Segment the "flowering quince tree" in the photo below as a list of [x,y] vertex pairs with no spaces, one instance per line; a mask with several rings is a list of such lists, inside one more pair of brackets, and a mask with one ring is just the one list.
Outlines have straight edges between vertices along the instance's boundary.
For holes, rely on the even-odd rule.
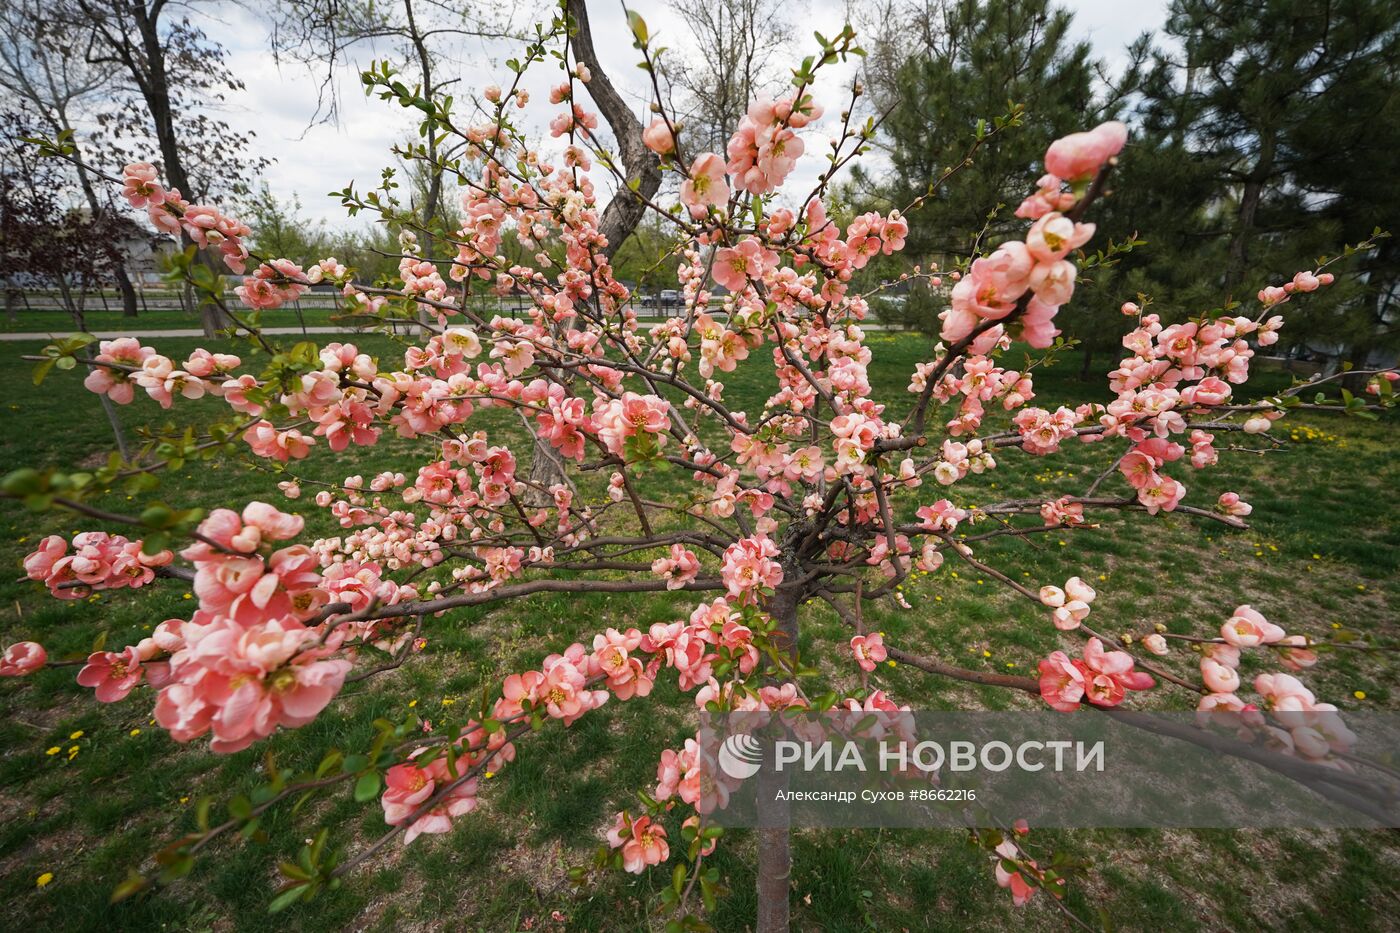
[[[1354,735],[1295,675],[1317,662],[1317,644],[1246,607],[1222,607],[1220,627],[1189,637],[1159,630],[1109,637],[1092,628],[1095,589],[1077,577],[1033,589],[983,561],[978,542],[1071,527],[1091,529],[1094,513],[1166,511],[1245,528],[1250,506],[1234,493],[1191,505],[1187,477],[1216,465],[1223,433],[1267,440],[1273,422],[1297,408],[1363,413],[1391,405],[1395,372],[1369,374],[1372,397],[1304,400],[1302,386],[1250,402],[1238,398],[1257,346],[1270,346],[1289,304],[1333,278],[1324,266],[1263,289],[1255,306],[1164,324],[1141,300],[1124,304],[1126,355],[1109,377],[1115,398],[1108,406],[1036,407],[1032,367],[1009,369],[1001,362],[1013,341],[1054,350],[1057,310],[1071,299],[1093,235],[1091,206],[1107,193],[1128,130],[1117,122],[1057,140],[1045,155],[1045,171],[1018,210],[1025,234],[953,273],[940,344],[909,374],[908,398],[872,399],[866,299],[850,283],[874,256],[901,250],[908,224],[899,211],[856,216],[844,229],[828,217],[821,195],[876,129],[852,123],[848,106],[811,195],[794,201],[775,194],[812,144],[804,133],[824,107],[811,97],[814,73],[858,50],[849,27],[794,72],[792,94],[749,107],[724,153],[687,153],[660,94],[651,124],[617,145],[679,183],[679,205],[659,202],[607,149],[583,97],[615,94],[594,61],[580,3],[569,4],[512,65],[514,85],[484,89],[479,118],[463,122],[449,100],[418,98],[386,65],[366,73],[365,84],[424,113],[423,130],[451,142],[462,158],[442,165],[462,183],[462,225],[423,249],[413,217],[383,192],[341,193],[352,212],[369,211],[402,229],[399,280],[371,285],[331,257],[307,268],[248,248],[249,227],[166,186],[149,164],[128,165],[115,181],[159,230],[184,233],[243,279],[230,315],[268,360],[247,368],[237,355],[196,349],[186,360],[131,339],[59,341],[45,350],[39,376],[84,366],[86,389],[132,405],[141,398],[173,411],[195,403],[228,411],[211,426],[156,439],[135,459],[88,473],[25,469],[9,474],[2,493],[34,508],[76,511],[111,529],[140,529],[140,541],[99,530],[48,538],[25,560],[25,572],[62,600],[163,579],[191,587],[198,607],[137,643],[76,662],[50,661],[34,641],[7,647],[0,676],[74,662],[99,702],[154,698],[154,719],[178,742],[208,742],[215,753],[245,749],[281,729],[298,729],[335,703],[346,684],[411,664],[455,611],[537,594],[675,592],[675,619],[646,629],[611,627],[489,687],[465,722],[379,722],[368,749],[333,749],[309,772],[270,766],[266,785],[214,821],[202,804],[196,831],[160,852],[152,872],[133,871],[117,896],[186,873],[214,838],[251,828],[267,810],[343,787],[365,802],[378,798],[388,829],[360,852],[335,857],[323,829],[292,862],[274,910],[331,888],[392,841],[444,833],[489,801],[480,792],[482,775],[505,773],[533,730],[565,727],[606,704],[647,698],[659,678],[673,677],[701,710],[908,709],[872,681],[883,662],[1023,692],[1064,713],[1136,704],[1167,686],[1196,694],[1202,716],[1217,715],[1280,761],[1307,762],[1309,781],[1329,793],[1328,774],[1349,775]],[[1033,679],[964,669],[905,651],[863,628],[861,602],[904,601],[901,584],[951,558],[1045,608],[1045,624],[1065,634]],[[703,913],[722,892],[708,857],[724,833],[708,821],[714,798],[698,742],[658,751],[657,781],[614,818],[593,868],[639,873],[666,864],[669,881],[656,897],[671,929],[704,928]],[[301,516],[259,500],[206,513],[153,504],[135,516],[98,509],[92,500],[117,484],[147,494],[162,469],[209,456],[235,456],[261,465],[285,498],[327,511],[341,534],[307,540]],[[323,283],[334,285],[357,314],[423,325],[401,356],[376,359],[346,341],[277,348],[257,328],[258,315]],[[645,326],[609,263],[615,244],[603,232],[613,207],[655,212],[674,229],[684,313]],[[1079,496],[959,506],[957,484],[971,472],[1033,468],[1067,444],[1099,444],[1103,473]],[[975,833],[989,856],[989,876],[1021,905],[1043,890],[1058,904],[1071,872],[1033,855],[1027,826],[989,827]],[[849,642],[829,646],[859,684],[813,697],[805,685],[812,668],[796,651],[802,605],[822,601],[851,626]],[[760,829],[758,929],[788,924],[787,832]],[[530,68],[556,62],[561,76],[549,95],[551,142],[538,149],[514,124],[512,111],[528,106],[520,77]],[[725,374],[771,366],[777,388],[756,412],[726,400]],[[421,461],[414,473],[367,467],[385,437],[413,445]],[[353,458],[353,474],[334,484],[299,473],[310,456]],[[223,285],[190,251],[179,268],[210,300],[223,301]],[[520,295],[529,303],[524,320],[483,313],[474,298]],[[1278,664],[1245,685],[1238,674],[1242,652],[1258,652]],[[522,431],[494,433],[473,422],[488,409],[516,416]],[[655,52],[644,21],[631,14],[644,69],[656,75]],[[646,498],[637,479],[667,469],[675,492]],[[612,177],[619,192],[600,209],[594,176]],[[1009,429],[983,430],[989,410],[1009,412]],[[512,261],[502,248],[509,233],[528,254]]]

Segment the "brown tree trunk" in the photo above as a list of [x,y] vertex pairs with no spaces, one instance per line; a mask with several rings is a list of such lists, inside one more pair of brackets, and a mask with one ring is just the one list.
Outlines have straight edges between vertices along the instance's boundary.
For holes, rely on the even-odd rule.
[[113,267],[113,276],[122,300],[122,313],[124,317],[133,318],[137,317],[139,305],[135,288],[123,264],[119,263]]
[[605,210],[599,224],[600,232],[609,240],[604,254],[610,261],[640,221],[646,209],[645,199],[653,197],[660,187],[661,177],[658,158],[642,141],[643,127],[626,102],[616,90],[599,62],[594,48],[585,0],[567,0],[567,10],[575,28],[572,42],[575,58],[589,67],[592,76],[586,87],[615,135],[622,168],[627,180],[626,190],[621,186]]
[[1276,149],[1276,142],[1272,131],[1264,131],[1261,135],[1259,156],[1254,168],[1246,179],[1241,195],[1235,230],[1230,242],[1226,274],[1226,286],[1233,288],[1244,280],[1249,259],[1248,246],[1255,228],[1257,212],[1265,186],[1273,171]]
[[[758,850],[756,876],[757,911],[754,926],[758,933],[787,933],[790,923],[790,899],[792,870],[788,805],[785,800],[776,799],[787,784],[787,776],[766,766],[759,774],[759,828],[756,832]],[[797,610],[802,598],[799,593],[780,587],[767,602],[765,609],[777,624],[772,637],[774,645],[780,652],[795,655],[799,633]],[[784,567],[786,575],[793,576],[794,568]]]
[[[179,189],[184,198],[195,200],[203,193],[194,191],[180,152],[166,67],[166,51],[161,41],[158,22],[162,3],[147,9],[142,2],[132,6],[147,70],[145,82],[138,82],[153,123],[166,177],[171,186]],[[199,312],[204,336],[211,337],[231,323],[217,303],[207,299],[200,299]],[[221,269],[214,257],[201,250],[198,259],[217,277]],[[192,241],[186,236],[182,236],[182,247],[188,247]],[[194,294],[186,289],[187,302]]]

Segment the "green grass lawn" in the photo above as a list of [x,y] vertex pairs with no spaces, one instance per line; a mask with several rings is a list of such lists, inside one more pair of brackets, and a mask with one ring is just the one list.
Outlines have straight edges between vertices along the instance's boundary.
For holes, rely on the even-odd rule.
[[[175,330],[201,327],[198,316],[177,308],[152,308],[142,311],[135,319],[122,315],[119,302],[104,310],[99,306],[84,313],[85,329],[90,332],[110,332],[126,330]],[[14,319],[0,318],[0,332],[45,334],[73,332],[76,328],[72,316],[64,311],[53,309],[39,310],[20,310]],[[274,327],[325,326],[332,324],[333,311],[323,307],[304,307],[300,315],[291,307],[264,312],[264,326]]]
[[[330,744],[349,750],[368,743],[374,716],[443,718],[504,676],[607,626],[646,625],[687,615],[692,601],[679,595],[544,595],[431,620],[428,648],[411,665],[351,688],[316,722],[229,757],[175,744],[149,718],[152,695],[144,687],[122,704],[98,705],[65,668],[0,683],[0,897],[0,925],[7,929],[120,930],[411,929],[648,930],[651,898],[670,876],[665,865],[642,877],[605,875],[576,890],[565,880],[568,867],[587,862],[611,814],[653,783],[658,752],[693,731],[692,701],[663,676],[651,700],[609,704],[566,730],[552,726],[520,742],[517,761],[485,785],[482,807],[449,834],[391,848],[340,891],[271,918],[266,911],[279,860],[294,855],[312,825],[329,824],[334,846],[349,851],[384,830],[379,805],[356,805],[346,791],[314,801],[298,823],[279,812],[264,821],[266,842],[220,841],[184,882],[110,907],[107,896],[129,868],[193,825],[195,802],[204,794],[221,801],[250,789],[267,748],[287,766],[313,767]],[[1225,466],[1184,478],[1197,505],[1233,488],[1256,507],[1249,532],[1177,515],[1108,517],[1099,529],[987,543],[978,556],[1038,585],[1081,574],[1100,590],[1094,619],[1110,633],[1157,622],[1181,633],[1213,631],[1236,604],[1249,602],[1290,630],[1324,637],[1341,628],[1395,644],[1400,531],[1394,423],[1290,416],[1285,448],[1264,454],[1223,454]],[[1104,908],[1120,929],[1394,929],[1400,850],[1393,833],[1257,831],[1057,831],[1038,834],[1096,863],[1089,880],[1073,885],[1067,903],[1085,918]],[[953,831],[797,831],[794,846],[794,926],[806,930],[993,930],[1065,927],[1043,896],[1019,911],[995,885],[987,858]],[[1063,640],[1037,610],[951,558],[942,570],[905,587],[914,611],[871,609],[866,618],[895,645],[978,669],[1027,673]],[[83,653],[105,631],[112,647],[135,641],[163,619],[190,613],[189,595],[172,582],[77,602],[58,602],[21,577],[19,561],[43,535],[95,527],[88,520],[2,506],[0,628],[5,641],[39,638],[55,656]],[[81,389],[78,374],[55,372],[38,392],[31,388],[22,345],[0,345],[6,468],[100,462],[113,443],[97,399]],[[1118,454],[1106,445],[1074,445],[1047,459],[1004,450],[1002,468],[954,487],[953,498],[964,505],[1079,491]],[[1393,666],[1377,655],[1337,651],[1306,676],[1319,696],[1347,709],[1390,710],[1400,706]],[[270,476],[233,463],[211,461],[168,475],[156,495],[172,505],[240,506],[252,498],[278,500]],[[1005,708],[1031,703],[1001,691],[938,680],[900,666],[879,671],[880,684],[914,708]],[[732,891],[713,919],[719,930],[742,930],[753,913],[753,839],[734,832],[715,859]],[[353,459],[314,455],[302,472],[322,479],[414,468],[424,459],[407,441],[388,441]],[[803,647],[836,686],[855,685],[854,666],[833,651],[850,636],[830,614],[809,606],[803,619]],[[873,336],[875,397],[901,400],[912,364],[928,347],[915,336]],[[1103,381],[1080,383],[1070,360],[1038,377],[1039,406],[1107,397]],[[756,413],[773,371],[761,362],[727,377],[731,398]],[[171,420],[149,401],[121,410],[129,431]],[[519,428],[492,411],[471,424],[507,435]],[[332,532],[323,512],[305,504],[309,534]],[[145,501],[117,494],[97,504],[137,512]],[[188,352],[196,340],[149,341],[171,356]],[[656,474],[644,480],[651,495],[665,495],[675,478]],[[1286,377],[1264,372],[1255,393],[1279,389]],[[387,337],[361,341],[378,355],[395,352]]]
[[[155,307],[141,311],[136,318],[125,317],[120,310],[120,302],[109,300],[108,309],[90,301],[83,318],[84,330],[95,333],[198,329],[202,326],[198,316],[179,308]],[[317,295],[317,304],[304,306],[298,311],[294,305],[262,312],[262,327],[290,328],[322,326],[342,326],[348,328],[366,325],[367,321],[347,319],[344,311],[325,306]],[[29,333],[40,335],[72,332],[78,329],[69,313],[54,306],[19,310],[13,318],[0,315],[0,333]],[[235,313],[246,314],[240,303],[230,296],[230,305]],[[656,312],[642,308],[638,312],[645,321]],[[510,314],[512,309],[507,305],[499,313]]]

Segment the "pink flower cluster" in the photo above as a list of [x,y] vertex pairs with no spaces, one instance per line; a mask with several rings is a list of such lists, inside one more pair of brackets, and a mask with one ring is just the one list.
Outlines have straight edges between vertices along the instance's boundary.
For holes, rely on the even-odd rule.
[[775,558],[780,554],[777,545],[764,534],[738,540],[724,551],[721,576],[728,590],[729,596],[740,603],[757,602],[763,589],[774,589],[783,581],[784,573],[781,565]]
[[49,535],[24,560],[24,568],[29,579],[43,582],[55,598],[71,600],[83,598],[100,589],[140,588],[154,580],[157,568],[167,565],[173,560],[172,551],[165,550],[152,554],[143,554],[141,541],[101,532],[83,532],[73,537],[71,554],[68,542],[59,535]]
[[1146,673],[1134,670],[1134,659],[1125,651],[1105,651],[1099,638],[1093,637],[1086,644],[1082,659],[1071,659],[1062,651],[1056,651],[1039,663],[1041,697],[1055,710],[1073,713],[1084,699],[1096,706],[1111,707],[1119,705],[1125,698],[1127,691],[1144,691],[1156,686],[1154,679]]
[[[614,696],[623,701],[650,694],[661,666],[677,669],[682,690],[708,684],[696,698],[702,707],[720,688],[712,676],[714,665],[722,662],[744,673],[754,671],[760,658],[751,631],[723,598],[697,607],[689,621],[653,625],[649,631],[609,629],[595,636],[591,652],[581,642],[546,658],[538,669],[507,676],[492,710],[492,719],[507,725],[542,716],[562,721],[566,726]],[[470,769],[489,765],[497,769],[515,757],[504,728],[487,729],[470,721],[456,740],[458,779],[450,779],[443,767],[411,763],[395,766],[381,800],[388,823],[402,825],[444,788],[449,794],[411,824],[406,843],[422,832],[447,832],[453,817],[473,809],[476,783],[464,777]],[[642,847],[654,856],[658,849]]]
[[235,289],[235,293],[244,304],[256,310],[267,310],[274,309],[289,301],[294,301],[310,289],[306,274],[300,266],[288,259],[278,259],[259,265],[252,275]]
[[699,561],[695,554],[681,544],[672,544],[668,556],[655,560],[652,565],[652,572],[667,581],[667,589],[678,589],[696,578],[700,569]]
[[160,623],[149,637],[118,652],[100,651],[90,654],[76,679],[80,685],[94,688],[97,701],[109,703],[123,700],[145,678],[153,687],[159,689],[170,682],[170,664],[163,658],[183,646],[183,620],[171,619]]
[[155,718],[177,741],[187,742],[210,732],[212,750],[217,753],[236,752],[273,733],[279,727],[296,728],[311,722],[339,692],[351,665],[347,660],[332,657],[336,649],[322,640],[322,636],[293,617],[273,618],[246,626],[200,609],[182,628],[183,644],[170,658],[171,683],[161,690],[154,711]]
[[1202,653],[1201,671],[1209,692],[1198,703],[1198,720],[1203,727],[1222,725],[1235,728],[1243,741],[1263,740],[1272,749],[1320,764],[1346,770],[1352,767],[1342,756],[1354,748],[1357,738],[1343,721],[1336,706],[1320,702],[1296,677],[1286,673],[1266,673],[1255,676],[1253,688],[1263,701],[1263,707],[1238,697],[1240,650],[1266,645],[1280,651],[1293,670],[1315,663],[1316,654],[1304,647],[1308,642],[1300,636],[1289,636],[1249,606],[1240,606],[1221,629],[1225,642],[1207,642]]
[[[1060,179],[1077,182],[1096,173],[1123,148],[1127,129],[1120,123],[1107,123],[1087,133],[1074,134],[1054,142],[1045,155],[1048,177],[1041,179],[1040,190],[1018,210],[1018,215],[1036,218],[1025,240],[1004,242],[992,255],[978,259],[952,289],[949,308],[940,315],[943,322],[941,338],[954,344],[985,328],[982,339],[994,343],[1003,333],[1002,325],[994,324],[1019,312],[1016,322],[1022,339],[1035,348],[1049,347],[1059,332],[1051,323],[1058,310],[1073,294],[1077,268],[1066,257],[1093,237],[1094,225],[1074,222],[1063,214],[1078,200],[1077,191],[1065,196],[1058,194]],[[973,352],[986,352],[976,345]]]
[[1056,628],[1063,631],[1070,631],[1078,628],[1090,613],[1090,606],[1097,596],[1096,591],[1076,575],[1065,582],[1064,588],[1049,586],[1042,587],[1039,594],[1042,604],[1052,609],[1052,620]]
[[222,214],[215,208],[205,205],[192,205],[185,201],[177,189],[166,189],[159,183],[156,169],[149,163],[131,163],[123,169],[123,196],[133,208],[146,210],[153,225],[162,232],[172,234],[183,232],[202,248],[217,247],[229,269],[238,274],[243,273],[249,254],[243,240],[252,234],[246,224]]
[[[478,780],[474,778],[463,779],[461,775],[470,764],[471,759],[459,760],[455,776],[446,757],[437,757],[421,766],[413,762],[402,763],[389,768],[385,775],[385,790],[381,798],[386,823],[393,825],[409,824],[404,836],[405,844],[409,844],[421,834],[441,834],[451,831],[453,819],[473,811],[477,805]],[[427,810],[414,818],[428,801],[440,792],[442,796]]]
[[669,857],[666,829],[646,815],[633,818],[625,812],[620,812],[613,827],[608,830],[607,839],[610,847],[621,850],[624,869],[628,872],[640,874],[646,867],[666,861]]
[[134,400],[135,387],[140,387],[163,408],[170,408],[176,396],[194,400],[207,394],[225,396],[232,406],[241,396],[229,391],[235,387],[248,387],[230,379],[230,372],[242,363],[238,356],[197,349],[178,367],[174,361],[141,344],[133,337],[101,342],[94,360],[101,365],[92,368],[85,380],[84,386],[97,394],[105,394],[118,404],[128,404]]
[[751,104],[725,148],[728,158],[726,169],[734,179],[736,188],[758,195],[769,194],[782,184],[804,151],[804,144],[796,132],[821,116],[823,108],[814,102],[810,94],[805,94],[799,99],[786,99],[775,102],[761,99]]

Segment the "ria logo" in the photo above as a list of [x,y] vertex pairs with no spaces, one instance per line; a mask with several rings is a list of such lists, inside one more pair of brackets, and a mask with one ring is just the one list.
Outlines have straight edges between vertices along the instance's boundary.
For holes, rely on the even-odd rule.
[[761,769],[763,756],[763,743],[752,735],[741,733],[736,733],[727,737],[722,743],[718,753],[717,759],[720,770],[730,777],[740,780],[751,778]]

